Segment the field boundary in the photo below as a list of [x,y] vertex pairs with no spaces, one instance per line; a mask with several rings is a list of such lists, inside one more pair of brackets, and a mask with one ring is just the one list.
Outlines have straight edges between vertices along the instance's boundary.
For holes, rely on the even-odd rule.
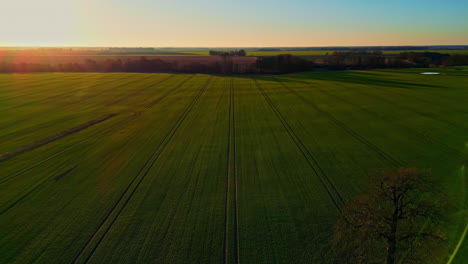
[[87,263],[91,258],[114,224],[147,175],[175,134],[203,93],[212,80],[210,77],[202,86],[199,92],[187,107],[171,129],[166,135],[162,141],[153,152],[153,153],[127,187],[101,223],[98,228],[88,240],[71,263]]

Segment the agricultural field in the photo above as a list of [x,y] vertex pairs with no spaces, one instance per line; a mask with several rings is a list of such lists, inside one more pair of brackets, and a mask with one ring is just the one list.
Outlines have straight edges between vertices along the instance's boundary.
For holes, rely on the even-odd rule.
[[458,253],[447,257],[453,263],[465,263],[468,258],[466,176],[465,168],[468,152],[468,67],[438,69],[442,75],[420,75],[428,69],[316,72],[271,76],[267,75],[225,76],[193,74],[84,73],[0,74],[0,263],[323,263],[328,263],[332,256],[330,241],[339,207],[346,201],[365,190],[370,172],[381,168],[404,167],[430,168],[446,198],[455,204],[457,211],[448,229],[450,251]]

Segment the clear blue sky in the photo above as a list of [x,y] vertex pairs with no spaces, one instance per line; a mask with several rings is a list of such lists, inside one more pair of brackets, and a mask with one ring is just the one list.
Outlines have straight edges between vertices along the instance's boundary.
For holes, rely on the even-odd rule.
[[199,46],[206,47],[239,46],[247,47],[262,46],[335,46],[358,45],[435,45],[468,44],[468,0],[406,0],[383,1],[377,0],[329,0],[325,1],[311,0],[291,0],[287,1],[271,0],[240,0],[234,1],[216,0],[172,0],[168,1],[154,0],[5,0],[2,4],[2,15],[0,19],[0,46],[160,46]]

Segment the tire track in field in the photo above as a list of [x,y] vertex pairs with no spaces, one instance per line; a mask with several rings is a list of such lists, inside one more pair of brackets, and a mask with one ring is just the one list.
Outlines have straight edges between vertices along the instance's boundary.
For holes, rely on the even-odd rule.
[[59,175],[46,175],[42,177],[36,182],[32,185],[31,185],[22,192],[2,205],[0,207],[0,216],[2,215],[29,195],[30,194],[36,190],[45,183],[53,178],[54,178],[54,181],[57,181],[73,171],[74,169],[80,165],[80,163],[78,164]]
[[[309,104],[308,101],[312,106],[313,103],[303,97],[295,91],[283,84],[281,81],[277,80],[281,85],[300,98],[302,98],[303,101]],[[448,149],[446,150],[458,153],[463,155],[466,156],[466,154],[462,152],[448,146],[447,145]],[[397,160],[394,161],[398,163],[396,164],[392,164],[396,167],[402,167],[406,164],[400,162]],[[446,199],[454,201],[453,200],[453,198],[452,198],[445,195],[442,195],[446,197]],[[382,151],[384,154],[393,159],[391,156]],[[440,144],[444,145],[441,141]],[[367,141],[364,137],[363,139]],[[443,194],[443,192],[439,192],[442,194]],[[340,121],[336,120],[337,121],[341,123]],[[371,144],[373,143],[368,142]],[[352,131],[351,128],[350,131]],[[356,135],[358,135],[357,132]],[[455,203],[457,203],[456,200]]]
[[[103,85],[117,81],[125,78],[126,77],[115,80],[116,79],[114,79],[106,81],[107,80],[101,80],[105,78],[97,80],[96,79],[97,83],[95,83],[85,87],[85,88],[81,87],[82,83],[74,83],[69,85],[72,86],[81,86],[76,89],[72,90],[65,90],[65,91],[55,95],[37,100],[30,101],[17,106],[13,106],[3,110],[8,110],[14,108],[16,109],[19,108],[33,104],[35,104],[39,103],[43,104],[54,99],[64,97],[73,94],[82,90],[91,88],[92,87]],[[36,93],[46,93],[47,91],[48,90],[43,90]],[[52,90],[57,89],[57,87],[56,87],[49,89]],[[17,97],[21,97],[23,96],[19,96]]]
[[[100,96],[107,93],[112,92],[118,89],[130,84],[134,81],[136,80],[132,79],[138,75],[139,74],[131,74],[133,75],[128,75],[122,78],[116,79],[115,78],[114,82],[119,82],[123,80],[130,79],[130,81],[124,83],[106,90],[98,92],[98,93],[82,97],[77,101],[68,104],[66,105],[71,105],[83,102],[83,101],[96,97]],[[136,81],[141,81],[146,80],[151,78],[153,76],[148,76],[150,77],[140,79]]]
[[[28,75],[25,75],[20,77],[19,79],[16,75],[15,77],[17,78],[12,77],[15,79],[11,79],[1,80],[4,82],[0,82],[0,87],[6,86],[19,85],[27,85],[31,84],[33,85],[41,81],[46,81],[50,80],[55,79],[56,75],[55,77],[51,77],[44,79],[30,79],[29,80]],[[32,76],[37,77],[39,76],[34,76],[34,75]]]
[[172,74],[165,78],[163,78],[163,79],[144,87],[143,88],[133,92],[132,93],[114,101],[105,105],[107,107],[114,105],[128,99],[132,97],[140,94],[150,88],[156,85],[158,85],[174,77],[175,75]]
[[[111,131],[115,128],[126,124],[135,119],[139,117],[139,115],[133,115],[127,119],[112,126],[86,139],[81,141],[76,144],[49,157],[36,163],[29,167],[23,169],[13,174],[8,176],[0,182],[1,185],[24,173],[50,160],[78,147],[83,144],[89,141],[93,140],[97,140],[99,136],[105,135],[107,133]],[[34,183],[25,189],[25,191],[17,195],[0,206],[0,215],[4,214],[7,211],[35,190],[41,185],[51,178],[48,174],[47,176],[42,177]],[[74,168],[77,167],[88,158],[86,158],[78,163]]]
[[[191,75],[184,80],[182,82],[170,89],[160,97],[152,101],[145,106],[144,109],[150,108],[164,99],[173,92],[178,89],[186,83],[195,77],[195,75]],[[174,76],[173,74],[172,76]]]
[[[27,89],[32,88],[39,87],[50,84],[50,82],[45,83],[47,84],[42,83],[52,79],[56,79],[54,78],[48,78],[46,79],[40,80],[36,80],[31,83],[24,84],[8,84],[4,86],[8,86],[25,85],[31,85],[33,86],[28,86]],[[45,92],[48,91],[41,90],[39,91],[34,91],[30,93],[19,95],[14,96],[0,99],[0,102],[20,97],[32,95]],[[65,81],[73,81],[77,80],[84,79],[83,75],[82,77],[67,79]],[[54,85],[62,82],[65,80],[61,79],[59,79],[55,81],[57,82],[53,82]],[[3,86],[0,83],[0,87]]]
[[[49,91],[57,88],[55,85],[65,82],[64,81],[63,79],[59,79],[55,82],[53,82],[54,86],[53,88],[43,90],[35,91],[25,94],[13,96],[8,98],[4,98],[0,100],[0,102],[3,101],[10,100],[16,98],[32,95],[43,93],[45,93]],[[41,83],[44,81],[40,81],[39,84],[29,87],[28,88],[45,86],[50,85],[50,82],[46,83],[47,84]],[[70,81],[74,81],[84,79],[84,77],[76,77],[78,78],[74,78],[65,80],[66,82]],[[93,81],[102,81],[103,78],[97,78],[97,79]],[[75,85],[78,83],[74,83],[70,85]]]
[[[16,177],[21,175],[26,172],[33,169],[38,166],[46,162],[67,152],[76,148],[85,143],[89,141],[96,140],[98,139],[98,137],[106,134],[112,131],[116,128],[121,127],[135,120],[141,116],[142,111],[135,111],[131,116],[124,120],[115,124],[108,128],[101,131],[96,134],[89,137],[88,138],[78,142],[75,144],[46,158],[16,172],[4,178],[0,183],[0,185]],[[154,101],[158,100],[158,103],[162,101],[166,98],[173,92],[177,89],[171,89],[171,93],[164,94]],[[149,108],[149,104],[142,108],[145,110]],[[180,86],[177,87],[180,88]]]
[[[234,83],[232,77],[230,83],[229,118],[228,141],[228,146],[227,150],[228,156],[226,178],[226,190],[225,213],[224,247],[223,255],[225,264],[231,263],[230,254],[230,236],[231,232],[229,224],[231,220],[229,216],[233,215],[233,220],[234,228],[232,236],[234,244],[234,263],[239,264],[239,245],[238,210],[237,179],[236,144],[235,121]],[[230,203],[233,202],[233,212],[231,212]]]
[[294,131],[281,113],[264,90],[258,83],[257,79],[254,79],[255,85],[261,93],[287,132],[305,159],[309,166],[313,171],[319,181],[324,188],[333,203],[339,212],[341,212],[341,206],[344,202],[343,198],[327,175],[325,173],[318,162],[306,147],[299,137],[296,135]]
[[[447,97],[445,94],[444,96],[436,94],[430,93],[425,93],[425,95],[431,97],[429,98],[425,97],[421,97],[421,94],[419,90],[415,90],[401,87],[394,87],[390,85],[385,85],[380,89],[371,84],[357,84],[360,86],[371,86],[372,90],[376,90],[381,91],[381,89],[390,94],[394,94],[400,97],[408,97],[417,101],[423,102],[428,105],[433,106],[444,108],[446,107],[446,104],[452,103],[453,98]],[[451,105],[456,107],[457,108],[452,108],[453,112],[463,113],[463,114],[467,113],[466,109],[462,109],[457,107],[459,105]],[[437,100],[442,99],[444,102],[444,104],[437,104],[441,102]],[[455,87],[445,87],[444,88],[452,89]],[[405,81],[404,79],[400,81]],[[417,80],[420,81],[422,80]],[[429,85],[431,84],[426,84]]]
[[411,134],[415,136],[419,139],[423,140],[429,143],[438,145],[447,152],[451,153],[455,153],[465,155],[463,152],[444,143],[430,136],[425,135],[424,133],[420,132],[402,124],[394,122],[390,119],[376,112],[370,110],[354,103],[342,97],[335,94],[331,93],[325,89],[318,87],[320,91],[329,96],[337,99],[352,106],[381,120],[388,124],[396,125],[401,127],[407,130]]
[[[22,192],[2,205],[0,207],[0,216],[10,209],[15,205],[50,179],[53,178],[50,174],[42,177],[37,181],[31,185]],[[78,143],[73,146],[46,159],[37,164],[32,167],[28,168],[28,170],[32,169],[37,166],[49,160],[54,157],[59,156],[64,153],[75,148],[88,141],[95,139],[97,140],[97,137],[105,134],[111,131],[115,128],[126,124],[136,119],[141,116],[140,112],[137,112],[129,118],[112,126],[101,132]],[[151,106],[153,106],[155,101],[159,102],[163,100],[176,90],[180,85],[176,88],[172,89],[155,100],[153,101],[151,105],[146,105],[143,109],[147,109]],[[56,179],[60,178],[69,173],[77,167],[87,159],[84,159],[72,168],[58,176],[53,177]],[[0,182],[1,184],[12,179],[10,178]],[[23,173],[27,171],[27,170],[21,172]],[[195,75],[192,76],[195,77]]]
[[89,141],[93,140],[97,140],[99,136],[105,135],[107,133],[111,131],[115,128],[123,125],[136,118],[137,117],[136,113],[128,118],[107,128],[107,129],[101,131],[81,141],[80,141],[73,145],[46,158],[35,163],[27,167],[20,170],[5,177],[1,180],[0,184],[2,184],[13,179],[14,178],[23,174],[46,162],[67,152],[74,149],[79,146]]
[[[162,141],[153,152],[149,159],[145,163],[136,176],[132,180],[116,202],[112,207],[109,212],[101,223],[98,228],[88,240],[71,263],[87,263],[91,258],[112,227],[115,223],[126,206],[136,192],[140,185],[146,177],[151,169],[167,146],[197,102],[212,80],[211,76],[202,86],[198,93],[192,101],[186,108],[169,132],[167,133]],[[85,251],[91,251],[88,253]]]
[[[439,118],[433,114],[431,113],[423,112],[411,107],[404,105],[398,104],[398,108],[404,109],[408,111],[409,112],[414,113],[420,116],[444,123],[452,127],[458,128],[466,130],[467,128],[461,124],[444,119]],[[390,105],[395,106],[397,105],[397,102],[388,99],[377,95],[366,92],[361,89],[357,89],[359,90],[354,90],[361,94],[363,94],[371,98],[385,102]],[[346,87],[342,85],[336,84],[337,85],[346,88]]]
[[[65,106],[73,105],[98,96],[115,91],[115,90],[130,84],[134,81],[133,78],[136,75],[131,75],[130,77],[128,76],[119,79],[113,80],[116,81],[120,81],[125,79],[132,78],[129,82],[125,82],[125,83],[100,92],[80,99],[77,101],[70,103],[62,104]],[[32,128],[22,132],[19,135],[24,136],[36,131],[38,127],[34,128],[35,127]],[[160,84],[169,79],[170,79],[170,77],[158,81],[150,86],[154,86]],[[31,116],[18,120],[16,120],[16,123],[25,121],[31,118]],[[149,79],[154,76],[149,76],[149,77],[137,80],[140,81]],[[39,128],[43,127],[45,126],[39,124]],[[15,134],[15,136],[18,136],[18,134]],[[51,121],[49,123],[53,122],[55,121]],[[147,89],[148,87],[144,88]],[[15,124],[10,124],[13,125]]]
[[4,161],[11,158],[26,152],[33,150],[49,143],[60,139],[70,135],[81,131],[95,125],[105,121],[117,115],[115,114],[108,114],[108,115],[92,120],[80,125],[63,131],[51,136],[42,139],[31,144],[27,145],[15,150],[0,155],[0,162]]
[[50,120],[36,125],[37,126],[28,127],[24,129],[17,133],[16,131],[11,132],[7,134],[1,135],[0,136],[0,141],[6,142],[4,141],[10,140],[28,135],[41,129],[44,129],[57,123],[61,123],[69,120],[70,117],[66,116],[66,117],[59,118],[54,120]]
[[[5,82],[1,82],[0,85],[0,89],[4,88],[5,87],[12,87],[19,86],[26,87],[27,89],[36,87],[41,86],[41,83],[46,82],[50,82],[48,81],[53,80],[56,78],[48,78],[44,79],[39,79],[29,80],[25,79],[19,80],[9,80]],[[12,96],[14,97],[2,98],[0,101],[8,100],[8,99],[16,97],[17,96]],[[34,91],[32,92],[36,92],[38,91]]]
[[394,158],[376,146],[364,137],[357,133],[340,121],[327,112],[311,101],[307,99],[297,92],[286,85],[280,80],[272,78],[277,82],[283,87],[293,94],[295,95],[305,103],[309,105],[315,109],[321,114],[343,129],[351,135],[360,141],[364,144],[370,149],[386,160],[391,164],[396,167],[403,167],[404,163]]
[[[129,84],[134,80],[130,80],[130,81],[112,88],[91,96],[84,97],[80,99],[77,101],[69,103],[65,103],[61,105],[56,105],[59,106],[66,106],[72,105],[83,102],[84,101],[90,98],[98,96],[103,94],[104,93],[110,92]],[[45,124],[38,124],[38,126],[27,129],[22,131],[22,133],[13,133],[16,137],[20,136],[24,136],[36,131],[40,128],[46,128]],[[48,113],[47,109],[46,111],[42,111],[39,115],[36,112],[34,115],[26,116],[27,117],[21,119],[15,120],[15,122],[8,125],[12,126],[25,121],[29,120],[33,117],[35,118],[38,116],[40,116]],[[120,81],[128,78],[126,77],[114,80],[115,82]],[[46,123],[52,123],[56,122],[55,120],[51,120]],[[65,117],[61,119],[66,119],[70,117]],[[7,134],[5,139],[9,139]],[[59,109],[62,110],[63,108]]]

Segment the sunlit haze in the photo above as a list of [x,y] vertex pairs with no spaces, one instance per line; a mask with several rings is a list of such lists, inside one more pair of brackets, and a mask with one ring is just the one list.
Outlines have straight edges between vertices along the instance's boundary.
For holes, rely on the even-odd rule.
[[4,0],[1,5],[2,13],[0,17],[0,46],[136,46],[159,47],[213,47],[306,46],[418,45],[455,45],[468,44],[468,6],[464,0],[437,1],[433,0],[355,1],[332,0],[326,1],[311,0],[271,1],[262,0],[214,1],[204,0],[198,1],[184,0],[158,1],[142,0],[101,0],[97,1],[85,0],[24,0],[12,1]]

